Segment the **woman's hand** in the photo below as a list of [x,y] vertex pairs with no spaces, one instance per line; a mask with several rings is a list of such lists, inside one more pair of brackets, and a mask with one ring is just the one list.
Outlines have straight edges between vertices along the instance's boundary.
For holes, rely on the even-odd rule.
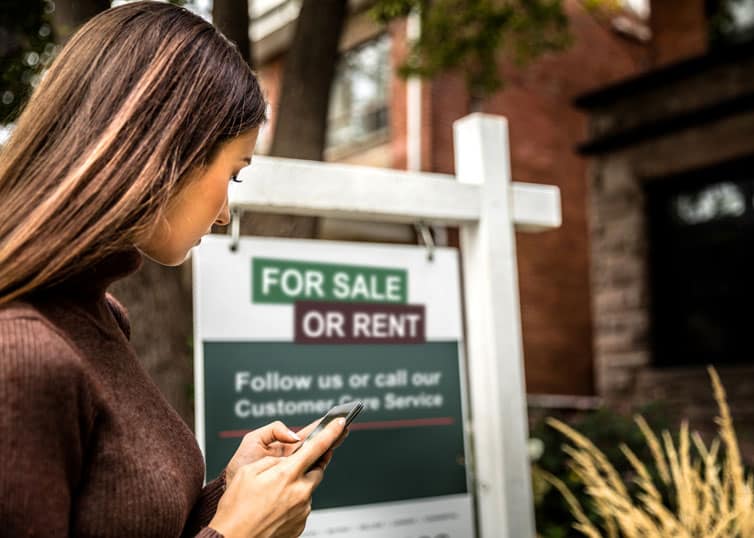
[[[226,466],[225,473],[226,488],[240,468],[268,456],[281,457],[288,456],[297,450],[301,443],[318,424],[320,419],[318,419],[296,433],[292,432],[281,420],[274,422],[246,434],[234,455]],[[337,447],[347,435],[347,430],[341,436],[332,448]]]
[[226,486],[231,483],[239,468],[269,456],[280,457],[289,455],[300,442],[301,437],[289,429],[279,420],[246,434],[234,455],[226,466],[225,473]]
[[[323,478],[324,470],[332,455],[331,448],[344,431],[344,419],[339,419],[332,422],[320,433],[301,447],[296,453],[286,456],[266,455],[252,463],[238,467],[218,505],[217,511],[209,526],[227,538],[286,538],[299,536],[303,532],[311,507],[311,495]],[[285,446],[296,448],[298,444],[284,443]],[[268,450],[273,441],[265,445]]]

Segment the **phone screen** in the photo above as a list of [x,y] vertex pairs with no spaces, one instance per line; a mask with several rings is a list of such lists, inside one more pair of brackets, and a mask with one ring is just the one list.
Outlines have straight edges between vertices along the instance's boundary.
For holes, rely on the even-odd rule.
[[312,432],[307,436],[306,441],[312,438],[326,427],[331,421],[342,417],[346,419],[346,423],[345,426],[348,427],[355,417],[360,413],[363,408],[363,403],[360,401],[349,402],[349,403],[336,406],[330,409]]
[[364,406],[361,401],[354,401],[346,404],[339,405],[331,408],[318,424],[312,432],[308,435],[304,441],[294,452],[298,451],[302,446],[325,428],[331,421],[341,417],[346,419],[345,427],[347,427],[362,410]]

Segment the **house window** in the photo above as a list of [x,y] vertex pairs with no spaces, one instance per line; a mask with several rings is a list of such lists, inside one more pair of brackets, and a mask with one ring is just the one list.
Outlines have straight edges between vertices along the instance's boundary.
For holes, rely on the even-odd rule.
[[389,36],[384,35],[350,50],[343,55],[337,67],[330,102],[328,122],[327,145],[329,150],[353,149],[384,141],[388,133],[389,123],[390,80],[391,70]]
[[707,11],[710,26],[709,31],[711,47],[720,46],[754,39],[754,0],[707,0]]
[[754,160],[750,159],[674,178],[651,181],[646,188],[650,246],[651,338],[654,364],[658,366],[679,366],[717,364],[750,364],[754,356],[754,340],[752,336],[751,312],[754,300]]

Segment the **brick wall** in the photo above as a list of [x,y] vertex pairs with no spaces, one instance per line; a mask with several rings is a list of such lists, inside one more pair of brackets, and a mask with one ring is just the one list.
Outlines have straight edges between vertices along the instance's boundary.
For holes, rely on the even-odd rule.
[[692,56],[702,54],[707,50],[708,40],[707,22],[705,10],[705,0],[655,0],[651,2],[650,25],[653,34],[652,45],[652,54],[654,66],[662,66]]
[[[407,165],[407,135],[406,131],[407,111],[407,83],[399,77],[393,77],[391,81],[390,124],[393,161],[392,167],[398,169],[405,169]],[[403,38],[406,34],[406,21],[395,21],[390,28],[391,38],[391,62],[393,69],[400,64],[407,55],[408,51],[407,41]]]
[[648,329],[649,325],[648,292],[646,269],[647,240],[645,230],[644,197],[629,160],[620,156],[614,156],[608,159],[597,159],[592,168],[591,201],[592,271],[592,294],[594,318],[595,366],[598,394],[609,396],[611,403],[627,401],[627,396],[633,393],[637,372],[649,362]]
[[[710,439],[715,430],[714,419],[717,412],[705,367],[656,369],[652,366],[649,336],[651,296],[648,292],[648,238],[646,234],[645,204],[642,181],[661,181],[664,176],[727,161],[741,156],[754,154],[754,114],[750,113],[717,121],[698,128],[684,130],[595,160],[592,169],[592,286],[595,335],[595,363],[598,391],[610,406],[626,412],[639,405],[654,401],[663,401],[668,405],[675,418],[689,420],[693,429],[699,429]],[[754,396],[754,366],[727,366],[718,368],[725,385],[744,456],[754,464],[754,416],[751,403]]]
[[[675,117],[691,117],[697,112],[696,124],[681,126],[670,132],[647,134],[642,138],[604,152],[593,159],[590,169],[591,182],[592,286],[597,391],[613,407],[626,411],[638,405],[654,401],[665,401],[676,419],[689,420],[692,429],[700,430],[709,439],[715,431],[714,417],[717,413],[707,372],[703,366],[688,368],[655,368],[652,363],[650,335],[651,327],[651,297],[648,290],[649,259],[644,184],[706,167],[713,166],[754,154],[754,111],[746,109],[718,113],[716,118],[700,112],[750,93],[754,87],[754,58],[741,54],[739,59],[705,64],[683,71],[683,75],[661,79],[655,74],[655,82],[596,105],[593,111],[592,135],[612,137],[622,131],[640,132],[643,126],[670,122]],[[754,463],[754,416],[751,403],[754,396],[754,366],[719,366],[744,457]]]
[[[557,185],[561,189],[563,225],[559,230],[538,234],[518,234],[517,241],[527,391],[533,393],[592,394],[594,390],[592,360],[592,335],[590,306],[589,257],[586,163],[574,153],[574,145],[585,136],[586,118],[571,107],[571,99],[587,90],[638,72],[643,61],[642,48],[610,31],[609,22],[583,10],[579,2],[567,2],[574,44],[563,53],[549,55],[524,69],[512,67],[502,68],[507,86],[482,104],[482,112],[507,116],[509,123],[513,180]],[[469,112],[469,100],[462,78],[457,75],[444,75],[432,84],[432,171],[449,173],[453,171],[452,122]]]
[[[598,393],[617,405],[628,406],[634,401],[654,397],[651,364],[649,335],[651,298],[648,289],[648,242],[645,204],[644,183],[733,160],[754,153],[754,111],[743,111],[692,127],[680,128],[676,131],[638,141],[626,147],[608,151],[594,158],[590,167],[591,191],[590,201],[592,249],[592,291],[594,319],[595,363]],[[613,137],[622,129],[636,130],[646,123],[666,122],[676,114],[686,115],[699,108],[706,108],[754,89],[753,59],[745,59],[740,62],[701,68],[680,79],[643,90],[636,90],[608,105],[602,105],[593,112],[595,126],[591,132]],[[599,125],[613,126],[605,131]]]

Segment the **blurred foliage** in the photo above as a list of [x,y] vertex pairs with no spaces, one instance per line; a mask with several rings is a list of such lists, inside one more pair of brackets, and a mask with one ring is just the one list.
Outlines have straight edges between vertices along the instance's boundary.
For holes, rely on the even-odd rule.
[[600,13],[603,12],[614,12],[623,9],[625,5],[624,0],[582,0],[582,3],[587,10]]
[[[399,67],[399,74],[404,77],[411,76],[431,77],[448,70],[459,69],[465,75],[470,93],[474,98],[481,98],[499,89],[503,83],[499,66],[502,58],[522,65],[548,52],[563,50],[571,41],[563,0],[377,0],[371,14],[382,24],[416,11],[421,14],[421,32],[418,41],[412,45],[406,62]],[[56,50],[52,28],[53,0],[0,0],[0,124],[12,122],[30,93],[40,74],[54,56]],[[617,0],[584,0],[586,6],[597,9],[610,5]],[[169,0],[178,5],[190,4],[191,0]]]
[[[574,494],[590,520],[597,526],[601,520],[582,482],[568,465],[569,456],[562,450],[566,437],[542,421],[534,425],[530,433],[531,438],[541,439],[545,447],[541,456],[532,466],[532,483],[535,505],[537,535],[542,538],[570,538],[583,537],[583,534],[573,529],[574,518],[563,496],[543,478],[547,472],[563,481]],[[619,448],[623,442],[644,462],[652,462],[652,455],[640,430],[632,418],[606,409],[601,409],[572,421],[568,424],[590,439],[608,458],[622,477],[632,493],[636,493],[637,486],[633,483],[635,471]],[[668,410],[660,403],[653,403],[638,410],[653,430],[667,429],[670,420]],[[658,477],[656,468],[651,467],[650,472],[654,478]],[[669,492],[662,492],[665,497],[669,499]]]
[[[374,17],[383,23],[405,16],[414,10],[421,12],[421,36],[412,47],[407,60],[399,69],[399,75],[431,77],[447,70],[459,68],[465,74],[470,94],[475,97],[484,97],[503,86],[498,63],[501,56],[521,64],[538,57],[547,52],[561,50],[569,44],[568,22],[562,0],[378,0],[372,10]],[[27,98],[38,78],[55,53],[51,18],[54,7],[54,0],[28,0],[24,2],[0,0],[0,49],[2,61],[0,84],[0,124],[12,121]],[[587,0],[597,6],[613,0]],[[188,0],[169,0],[174,4],[185,5]]]
[[538,57],[547,52],[562,50],[571,42],[563,0],[378,0],[371,12],[377,21],[384,24],[414,12],[420,13],[421,21],[420,37],[412,46],[406,61],[399,69],[400,76],[432,77],[444,71],[458,68],[464,73],[471,96],[481,98],[499,89],[503,83],[499,68],[501,56],[521,64]]
[[[53,20],[55,0],[0,0],[0,125],[11,123],[16,117],[32,91],[45,68],[49,66],[57,51],[57,47],[54,41]],[[170,0],[172,4],[181,5],[190,4],[189,0]],[[61,2],[74,0],[56,0]]]
[[0,124],[5,124],[13,120],[28,97],[42,70],[51,60],[55,52],[55,46],[53,42],[51,16],[55,6],[52,0],[26,0],[22,2],[15,0],[0,0]]

